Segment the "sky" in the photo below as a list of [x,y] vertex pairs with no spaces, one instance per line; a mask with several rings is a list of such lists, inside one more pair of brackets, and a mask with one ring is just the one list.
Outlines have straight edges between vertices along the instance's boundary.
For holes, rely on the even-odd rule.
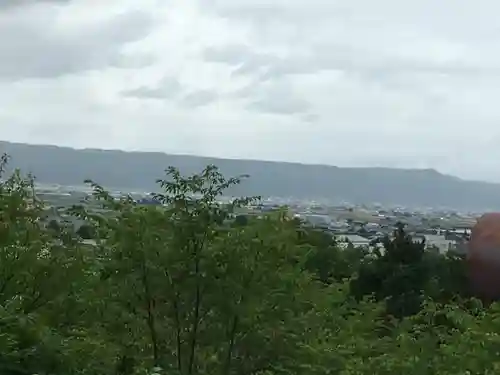
[[222,157],[292,161],[349,166],[377,166],[434,169],[468,179],[500,181],[500,1],[492,0],[183,0],[1,0],[0,5],[0,140],[78,147],[112,148]]

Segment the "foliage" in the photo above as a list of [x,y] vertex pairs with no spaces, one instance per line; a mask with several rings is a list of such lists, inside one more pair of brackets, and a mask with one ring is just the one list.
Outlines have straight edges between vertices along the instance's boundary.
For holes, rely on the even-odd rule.
[[[302,225],[284,209],[257,216],[242,214],[247,206],[259,198],[240,198],[221,204],[220,197],[244,178],[225,178],[215,166],[209,166],[196,175],[185,176],[173,167],[167,170],[164,179],[157,181],[163,192],[154,197],[161,205],[138,205],[129,195],[116,199],[100,185],[88,181],[94,192],[86,204],[70,208],[69,213],[86,222],[76,233],[71,225],[43,223],[45,205],[37,198],[32,178],[17,171],[0,182],[0,374],[134,375],[139,374],[215,375],[328,374],[497,374],[500,369],[497,358],[500,345],[500,308],[496,305],[487,307],[468,295],[463,260],[456,255],[443,255],[426,249],[423,243],[416,242],[401,227],[382,241],[383,249],[370,252],[351,247],[341,248],[331,235]],[[0,166],[3,171],[8,158],[4,157]],[[96,245],[81,240],[92,238]]]
[[85,240],[89,240],[94,238],[95,237],[95,233],[94,229],[91,225],[85,224],[84,224],[80,226],[76,232],[76,234],[80,237]]

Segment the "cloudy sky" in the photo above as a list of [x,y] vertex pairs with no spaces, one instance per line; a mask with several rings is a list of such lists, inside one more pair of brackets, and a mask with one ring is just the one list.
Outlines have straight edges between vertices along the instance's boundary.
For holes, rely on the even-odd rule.
[[378,166],[432,168],[467,178],[500,181],[500,1],[494,0],[164,0],[0,0],[0,138],[11,141],[132,150],[148,150],[216,156],[323,163],[344,166]]

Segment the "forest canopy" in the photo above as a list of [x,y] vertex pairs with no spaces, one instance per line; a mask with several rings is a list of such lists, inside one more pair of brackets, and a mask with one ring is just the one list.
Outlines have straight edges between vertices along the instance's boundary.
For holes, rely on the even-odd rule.
[[78,374],[99,375],[176,374],[180,375],[369,374],[431,374],[500,374],[500,310],[497,304],[486,306],[469,294],[462,257],[451,254],[444,255],[428,250],[406,233],[403,227],[396,228],[393,237],[383,239],[384,252],[372,253],[351,247],[341,249],[331,235],[303,226],[283,208],[257,217],[247,216],[234,219],[237,209],[259,199],[244,197],[227,204],[217,201],[224,191],[239,183],[241,178],[226,178],[212,165],[195,174],[186,176],[172,167],[158,183],[163,192],[155,197],[162,205],[140,205],[130,197],[115,198],[101,186],[89,180],[93,193],[89,201],[66,212],[87,222],[79,234],[66,222],[44,223],[45,202],[38,200],[32,179],[18,171],[3,177],[0,187],[0,373],[8,375],[69,375]]

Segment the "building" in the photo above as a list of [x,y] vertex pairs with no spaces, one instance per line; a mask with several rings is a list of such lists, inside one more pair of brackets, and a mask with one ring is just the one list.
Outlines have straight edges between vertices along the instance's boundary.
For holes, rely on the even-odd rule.
[[327,229],[333,220],[327,215],[317,214],[301,214],[300,213],[299,218],[305,220],[306,222],[314,227],[322,228]]
[[456,241],[447,238],[443,235],[425,234],[420,235],[415,235],[413,238],[414,240],[419,242],[425,239],[425,245],[426,249],[437,248],[440,253],[443,254],[451,250],[454,250],[457,245]]
[[336,238],[338,242],[341,247],[344,243],[346,248],[349,243],[355,247],[362,247],[369,248],[370,244],[370,240],[364,237],[358,235],[352,234],[346,234],[344,235],[340,235],[336,237]]

